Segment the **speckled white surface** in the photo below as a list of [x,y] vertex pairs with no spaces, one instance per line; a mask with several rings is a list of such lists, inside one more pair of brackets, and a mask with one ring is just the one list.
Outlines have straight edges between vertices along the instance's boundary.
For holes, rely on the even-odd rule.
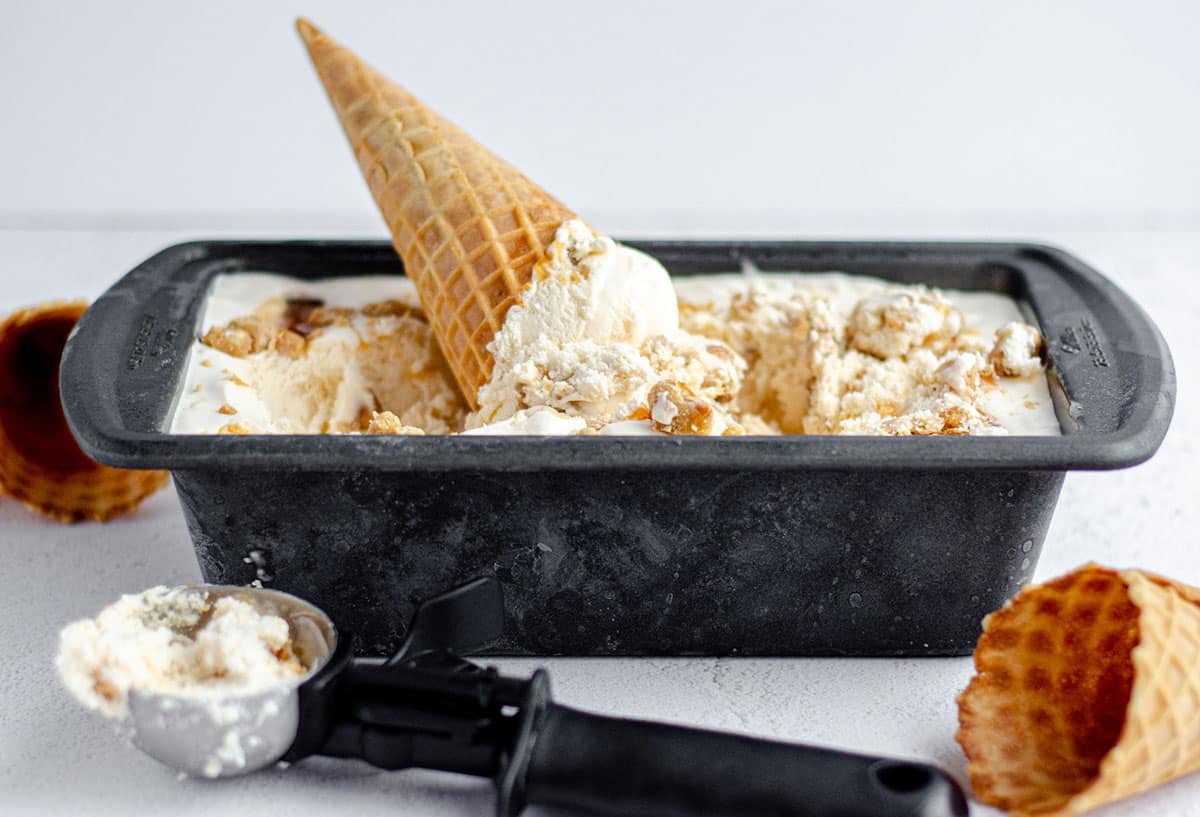
[[[124,815],[134,813],[233,814],[450,816],[488,813],[492,804],[486,783],[427,772],[381,773],[361,764],[322,760],[224,782],[176,781],[174,774],[122,744],[109,724],[72,704],[53,678],[52,661],[56,632],[64,622],[95,611],[121,593],[199,578],[175,495],[169,489],[151,499],[136,515],[105,525],[64,526],[46,522],[11,501],[0,501],[0,643],[8,655],[0,679],[0,814]],[[952,738],[955,725],[953,697],[971,674],[969,659],[903,660],[781,660],[547,660],[560,701],[599,711],[678,721],[866,751],[928,758],[962,778],[965,764]],[[1036,577],[1048,578],[1087,560],[1149,568],[1200,584],[1197,453],[1200,365],[1194,331],[1200,324],[1200,233],[1061,233],[1026,230],[1022,237],[1056,242],[1088,260],[1131,292],[1159,324],[1175,354],[1180,384],[1176,417],[1163,449],[1150,463],[1125,472],[1069,475]],[[57,297],[95,296],[116,276],[156,249],[181,238],[284,232],[227,228],[166,232],[0,232],[0,258],[5,259],[0,310]],[[1096,813],[1105,817],[1187,817],[1200,814],[1200,775]],[[730,232],[729,221],[692,220],[662,225],[605,223],[619,234],[713,235]],[[525,673],[538,662],[506,660],[503,668]],[[970,237],[1005,238],[993,231],[975,230]],[[973,804],[975,815],[996,814]]]

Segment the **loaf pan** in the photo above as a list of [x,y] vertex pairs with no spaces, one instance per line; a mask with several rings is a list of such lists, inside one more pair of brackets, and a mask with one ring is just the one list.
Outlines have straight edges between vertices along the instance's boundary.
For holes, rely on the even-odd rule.
[[355,635],[361,652],[383,655],[398,647],[416,602],[473,577],[495,574],[506,587],[506,636],[494,652],[524,655],[954,655],[972,650],[984,615],[1000,606],[1031,577],[1067,470],[1129,467],[1152,456],[1166,433],[1174,403],[1174,370],[1163,338],[1139,307],[1114,285],[1065,252],[1040,245],[970,243],[629,242],[659,259],[675,275],[736,271],[746,259],[765,271],[840,271],[951,288],[1011,294],[1049,339],[1051,385],[1062,437],[898,438],[811,436],[707,438],[326,436],[174,436],[166,433],[208,285],[216,274],[264,270],[303,278],[404,272],[390,246],[381,242],[202,242],[170,246],[123,277],[88,310],[68,344],[60,372],[66,418],[84,451],[106,465],[171,470],[205,582],[239,584],[255,581],[309,599]]

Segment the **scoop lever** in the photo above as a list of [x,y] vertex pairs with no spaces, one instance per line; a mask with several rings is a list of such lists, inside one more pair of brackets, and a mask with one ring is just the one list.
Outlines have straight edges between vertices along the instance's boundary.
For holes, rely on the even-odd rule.
[[502,587],[493,577],[481,577],[419,604],[414,613],[406,640],[397,653],[385,662],[385,666],[397,666],[424,653],[443,651],[459,655],[474,652],[498,640],[504,633],[504,605]]

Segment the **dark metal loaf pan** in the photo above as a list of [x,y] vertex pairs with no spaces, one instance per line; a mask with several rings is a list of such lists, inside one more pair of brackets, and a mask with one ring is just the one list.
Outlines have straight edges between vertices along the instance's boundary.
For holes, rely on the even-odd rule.
[[1032,575],[1066,470],[1119,468],[1143,461],[1157,449],[1168,427],[1175,391],[1173,365],[1161,335],[1140,309],[1114,285],[1063,251],[1032,245],[943,243],[637,242],[677,275],[736,270],[748,258],[764,270],[845,271],[901,281],[1012,294],[1049,337],[1061,438],[984,437],[583,438],[328,436],[171,436],[165,432],[209,280],[218,273],[269,271],[301,277],[403,273],[390,246],[377,242],[197,242],[170,247],[129,273],[96,302],[78,324],[62,363],[62,394],[69,423],[86,453],[111,466],[172,470],[205,582],[240,584],[256,579],[313,601],[358,637],[361,651],[380,655],[398,646],[415,601],[481,574],[496,574],[507,588],[507,636],[497,653],[596,655],[944,655],[970,652],[985,614],[999,607]]

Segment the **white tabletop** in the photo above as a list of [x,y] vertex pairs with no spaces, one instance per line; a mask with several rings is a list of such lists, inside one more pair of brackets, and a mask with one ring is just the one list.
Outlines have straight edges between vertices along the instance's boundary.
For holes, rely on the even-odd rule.
[[[123,744],[110,724],[74,705],[55,680],[52,664],[58,628],[72,619],[93,614],[121,593],[200,579],[176,497],[166,489],[130,517],[109,523],[66,526],[44,520],[11,501],[0,501],[0,641],[9,656],[0,678],[0,814],[128,815],[136,812],[188,814],[387,815],[478,815],[492,809],[490,787],[485,782],[420,771],[384,773],[358,763],[317,759],[243,778],[212,782],[184,780]],[[543,663],[550,668],[558,701],[602,712],[662,719],[869,752],[929,759],[965,781],[965,762],[952,737],[956,727],[954,697],[971,675],[970,659],[605,659],[503,660],[499,665],[519,674]],[[1027,230],[1022,237],[1051,241],[1077,253],[1126,288],[1159,324],[1174,352],[1181,387],[1173,426],[1160,453],[1144,466],[1115,473],[1077,473],[1069,475],[1035,577],[1043,580],[1088,561],[1145,567],[1200,585],[1200,556],[1194,533],[1200,528],[1195,437],[1200,431],[1200,358],[1195,353],[1200,314],[1196,276],[1200,268],[1200,233],[1073,233]],[[96,296],[117,276],[152,251],[182,238],[313,234],[312,224],[266,228],[196,226],[185,231],[0,230],[0,258],[5,259],[0,311],[57,297]],[[1171,817],[1200,814],[1200,775],[1174,783],[1096,814]],[[715,234],[714,224],[695,219],[670,225],[673,234]],[[1009,238],[993,229],[969,233],[975,238]],[[997,813],[973,804],[976,815]]]

